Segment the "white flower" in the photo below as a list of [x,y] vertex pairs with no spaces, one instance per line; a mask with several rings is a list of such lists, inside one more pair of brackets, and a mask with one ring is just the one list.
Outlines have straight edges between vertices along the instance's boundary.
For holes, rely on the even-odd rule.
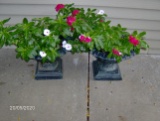
[[46,57],[47,54],[43,51],[40,51],[39,53],[42,58]]
[[67,44],[64,45],[64,48],[68,51],[70,51],[72,49],[72,45],[67,43]]
[[98,13],[98,14],[103,15],[105,13],[104,10],[100,10]]
[[62,43],[62,45],[66,45],[67,43],[65,39]]
[[43,32],[45,36],[49,36],[50,34],[50,30],[48,29],[44,29],[44,32]]

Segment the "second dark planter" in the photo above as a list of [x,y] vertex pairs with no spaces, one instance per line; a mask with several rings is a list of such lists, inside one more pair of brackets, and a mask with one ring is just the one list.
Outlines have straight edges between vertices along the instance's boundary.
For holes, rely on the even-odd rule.
[[93,76],[95,80],[107,80],[105,81],[110,80],[122,80],[121,74],[120,71],[118,64],[115,60],[106,60],[98,59],[94,61],[93,62]]
[[[105,81],[112,80],[122,80],[122,77],[120,71],[119,66],[115,58],[109,58],[111,59],[107,58],[107,57],[109,53],[105,52],[101,52],[94,50],[92,53],[92,55],[96,57],[98,59],[94,61],[93,62],[93,75],[95,80],[107,80]],[[131,58],[131,57],[135,55],[135,52],[133,51],[131,51],[130,55],[124,55],[122,58],[122,60],[126,60]]]

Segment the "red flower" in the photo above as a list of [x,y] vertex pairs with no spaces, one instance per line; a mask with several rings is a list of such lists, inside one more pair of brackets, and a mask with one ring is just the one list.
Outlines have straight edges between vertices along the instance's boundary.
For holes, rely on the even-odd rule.
[[79,38],[81,42],[84,42],[86,38],[84,35],[80,35]]
[[79,38],[81,42],[83,42],[88,43],[92,41],[92,38],[84,36],[85,35],[80,35]]
[[57,12],[61,9],[65,7],[65,5],[63,4],[58,4],[55,8],[55,9]]
[[75,10],[72,12],[72,16],[76,16],[79,12],[79,10]]
[[114,54],[118,56],[121,56],[123,54],[116,49],[114,49],[112,50],[113,54]]
[[134,37],[130,35],[129,38],[130,43],[131,43],[135,46],[137,46],[139,43],[139,41]]
[[67,19],[67,21],[66,21],[69,26],[73,26],[72,25],[76,20],[76,18],[72,16],[68,16]]
[[85,43],[86,42],[88,43],[92,41],[92,38],[88,37],[86,37],[85,39]]

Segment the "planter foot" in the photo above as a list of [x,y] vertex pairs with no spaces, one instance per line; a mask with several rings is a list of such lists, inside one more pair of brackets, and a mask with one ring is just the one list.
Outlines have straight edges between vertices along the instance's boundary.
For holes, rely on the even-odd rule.
[[122,79],[119,67],[117,62],[115,61],[99,60],[97,60],[92,62],[93,66],[92,64],[93,68],[93,75],[95,80],[102,80],[107,81],[116,80],[114,81],[118,80],[122,80]]
[[50,63],[45,63],[43,64],[39,61],[37,61],[37,65],[36,69],[35,78],[36,80],[40,80],[55,79],[61,79],[63,77],[62,68],[62,59],[60,58],[58,58],[54,61],[56,62]]

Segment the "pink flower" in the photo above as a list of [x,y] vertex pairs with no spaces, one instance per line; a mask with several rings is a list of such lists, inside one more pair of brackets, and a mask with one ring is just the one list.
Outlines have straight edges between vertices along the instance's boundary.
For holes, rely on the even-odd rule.
[[92,38],[88,37],[86,37],[85,39],[85,43],[86,42],[88,43],[92,41]]
[[72,25],[76,20],[76,18],[72,16],[68,16],[67,19],[67,21],[66,21],[69,26],[73,26]]
[[116,49],[114,49],[112,50],[113,54],[114,54],[118,56],[121,56],[123,54]]
[[82,33],[79,37],[80,41],[83,42],[84,42],[86,38]]
[[140,43],[139,42],[136,38],[131,35],[129,37],[130,44],[131,43],[135,46],[136,46]]
[[84,36],[82,33],[79,37],[80,41],[83,42],[88,43],[92,41],[92,38]]
[[72,15],[72,16],[76,16],[79,12],[79,10],[73,10]]
[[65,5],[63,4],[58,4],[55,8],[55,9],[57,12],[61,9],[65,7]]

